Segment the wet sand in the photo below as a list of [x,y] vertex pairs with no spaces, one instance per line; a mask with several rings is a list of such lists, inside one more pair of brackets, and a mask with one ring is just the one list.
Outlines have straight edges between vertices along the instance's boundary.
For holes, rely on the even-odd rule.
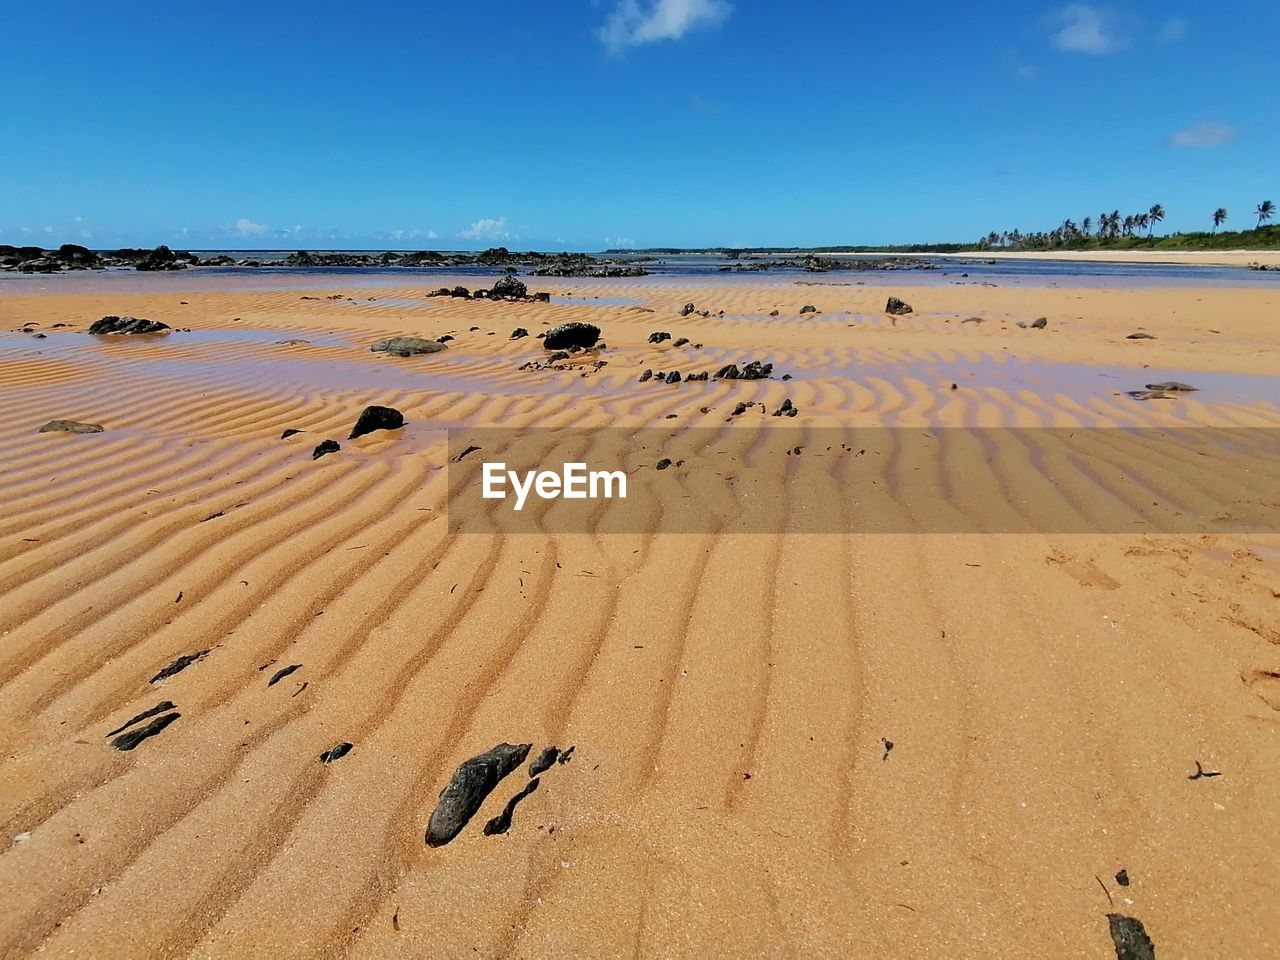
[[[803,286],[786,277],[738,284],[530,279],[552,305],[425,299],[424,286],[323,288],[180,291],[174,276],[156,289],[34,294],[0,287],[0,475],[6,507],[0,519],[0,955],[241,957],[861,955],[943,957],[1112,956],[1108,912],[1141,919],[1160,956],[1264,958],[1280,952],[1280,535],[1268,532],[1021,534],[620,533],[449,535],[446,430],[450,427],[708,428],[748,444],[749,424],[726,422],[737,402],[800,407],[786,427],[810,434],[833,427],[1280,428],[1280,290]],[[455,841],[426,846],[425,825],[458,764],[503,742],[576,747],[515,810],[509,833],[486,837],[482,829],[529,780],[527,763],[500,783]],[[546,353],[536,338],[507,339],[572,319],[602,326],[607,366],[520,370]],[[642,369],[697,371],[748,359],[769,360],[791,380],[639,384]],[[132,751],[112,750],[107,734],[165,700],[181,715]],[[103,314],[146,316],[193,332],[104,340],[84,333]],[[1195,494],[1236,510],[1243,455],[1196,472]],[[368,352],[379,338],[454,335],[445,353],[401,359]],[[344,439],[367,404],[403,410],[405,429]],[[1137,402],[1125,392],[1167,379],[1202,388],[1173,400]],[[101,435],[37,434],[55,417],[102,424]],[[755,504],[786,530],[799,505],[780,498]],[[914,479],[916,496],[948,496],[944,469]],[[1103,501],[1126,493],[1088,474],[1081,495]],[[907,317],[882,312],[888,292],[915,305]],[[313,462],[311,447],[332,436],[343,450]],[[205,651],[173,676],[150,682],[169,663]],[[352,750],[327,765],[319,755],[343,742]],[[647,343],[655,329],[692,343]],[[687,300],[712,316],[679,316]]]

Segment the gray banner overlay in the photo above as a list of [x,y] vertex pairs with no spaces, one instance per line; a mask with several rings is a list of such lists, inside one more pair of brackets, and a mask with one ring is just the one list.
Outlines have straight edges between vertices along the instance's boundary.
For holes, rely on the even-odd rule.
[[802,426],[785,419],[766,424],[729,423],[722,428],[665,426],[646,428],[456,428],[448,436],[449,530],[457,534],[576,533],[602,534],[657,533],[1280,533],[1280,430],[1259,428],[859,428]]

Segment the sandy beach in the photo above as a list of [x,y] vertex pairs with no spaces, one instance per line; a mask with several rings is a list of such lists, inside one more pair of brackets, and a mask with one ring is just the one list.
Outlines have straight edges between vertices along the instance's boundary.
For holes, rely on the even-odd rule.
[[[354,276],[287,289],[254,281],[185,289],[185,274],[118,291],[0,287],[0,634],[0,955],[55,957],[1111,957],[1108,913],[1140,918],[1162,957],[1269,958],[1280,950],[1280,534],[1232,522],[1280,504],[1244,448],[1166,468],[1160,492],[1082,466],[1063,511],[1114,501],[1137,517],[1155,501],[1198,506],[1211,520],[1193,534],[1121,526],[1080,533],[863,533],[804,529],[803,500],[762,496],[749,509],[779,533],[670,532],[668,513],[621,532],[450,534],[449,428],[666,430],[675,445],[695,427],[737,443],[745,464],[764,425],[793,432],[773,480],[795,477],[843,503],[846,469],[905,503],[964,502],[997,516],[1028,461],[985,457],[992,479],[971,493],[943,444],[932,464],[833,456],[822,430],[868,427],[921,432],[949,428],[1280,429],[1280,288],[1072,288],[859,285],[779,276],[744,281],[524,279],[551,304],[426,298],[427,284],[374,285]],[[423,832],[458,765],[504,742],[532,747],[451,843],[428,847]],[[664,512],[683,510],[697,477],[715,475],[731,499],[747,469],[692,449],[661,473]],[[607,347],[549,366],[538,333],[570,320],[598,324]],[[529,765],[545,747],[573,748],[515,808],[507,833],[482,830],[530,780]],[[128,751],[111,747],[120,726],[165,702],[178,717]],[[89,337],[88,325],[107,314],[161,320],[171,333]],[[382,338],[453,336],[444,352],[402,358],[369,351]],[[406,426],[346,439],[361,410],[374,403],[402,411]],[[688,375],[755,358],[775,365],[769,379],[688,381]],[[1185,381],[1198,391],[1144,402],[1127,394],[1157,381]],[[101,434],[38,433],[60,417],[102,426]],[[639,382],[644,370],[681,372],[680,383]],[[1205,255],[1214,264],[1266,259],[1252,253]],[[659,483],[646,448],[636,482]],[[312,448],[332,437],[342,450],[313,461]],[[911,303],[911,314],[887,315],[888,294]]]

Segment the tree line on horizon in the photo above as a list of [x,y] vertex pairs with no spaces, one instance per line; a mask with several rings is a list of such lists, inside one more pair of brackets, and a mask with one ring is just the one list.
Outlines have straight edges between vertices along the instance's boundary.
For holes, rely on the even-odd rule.
[[[1082,246],[1090,244],[1107,245],[1114,241],[1122,242],[1137,237],[1145,230],[1147,240],[1154,240],[1154,227],[1165,218],[1165,207],[1160,204],[1155,204],[1145,211],[1122,216],[1119,210],[1100,213],[1097,218],[1086,216],[1078,223],[1069,219],[1051,230],[1025,233],[1017,229],[999,232],[992,231],[978,241],[979,249],[1041,249]],[[1270,199],[1258,204],[1253,213],[1258,219],[1254,231],[1261,230],[1264,222],[1270,220],[1277,208]],[[1211,213],[1212,235],[1228,220],[1228,210],[1221,206]],[[1172,237],[1187,236],[1176,232]]]

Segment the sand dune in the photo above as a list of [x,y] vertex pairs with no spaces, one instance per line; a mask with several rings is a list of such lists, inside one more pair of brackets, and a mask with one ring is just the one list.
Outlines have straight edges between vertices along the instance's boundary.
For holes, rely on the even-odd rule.
[[[1140,918],[1163,956],[1273,957],[1280,948],[1276,850],[1280,841],[1280,534],[1223,525],[1202,533],[843,534],[805,532],[804,503],[779,494],[794,480],[821,504],[845,504],[850,467],[814,457],[820,430],[875,427],[1280,428],[1278,293],[1265,289],[1121,290],[901,287],[915,314],[889,318],[883,288],[751,278],[740,283],[543,280],[553,304],[462,302],[350,279],[345,287],[179,291],[172,277],[148,292],[0,293],[0,472],[5,508],[0,517],[0,954],[59,957],[746,956],[1110,956],[1109,911]],[[448,428],[666,430],[690,460],[664,474],[663,510],[685,510],[710,435],[741,441],[743,463],[762,449],[749,422],[726,422],[739,401],[775,408],[789,398],[801,414],[781,425],[815,450],[779,463],[757,506],[785,534],[655,533],[669,517],[637,529],[554,534],[450,535]],[[481,829],[529,779],[527,763],[500,783],[456,841],[430,849],[423,831],[458,764],[503,742],[575,748],[515,810],[509,833],[486,837]],[[1153,450],[1171,500],[1245,515],[1247,497],[1280,510],[1243,448],[1208,464]],[[538,340],[507,337],[573,319],[602,326],[607,366],[520,370],[545,354]],[[944,453],[920,469],[866,468],[918,502],[960,497]],[[642,369],[695,371],[763,359],[792,380],[640,384]],[[132,751],[111,750],[107,733],[165,700],[180,717]],[[142,315],[189,331],[101,341],[83,333],[102,314]],[[382,337],[454,335],[445,353],[401,359],[368,351]],[[1121,484],[1082,473],[1068,499],[1140,505]],[[367,404],[403,410],[407,428],[345,439]],[[1172,401],[1137,402],[1125,392],[1168,379],[1202,388]],[[55,417],[103,424],[101,435],[37,434]],[[313,462],[312,447],[331,437],[343,450]],[[183,670],[151,683],[175,659],[200,654]],[[342,742],[353,749],[328,765],[319,755]],[[999,505],[998,491],[981,490],[966,503]],[[657,329],[691,344],[647,343]],[[711,315],[678,316],[687,300]]]

